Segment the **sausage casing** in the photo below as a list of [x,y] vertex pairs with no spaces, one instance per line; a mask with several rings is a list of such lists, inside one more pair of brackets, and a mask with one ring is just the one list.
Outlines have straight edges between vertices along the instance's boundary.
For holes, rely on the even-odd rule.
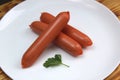
[[[67,24],[63,30],[61,31],[66,34],[78,42],[78,43],[82,45],[82,47],[84,47],[91,46],[93,43],[91,39],[85,34],[82,32]],[[43,23],[44,22],[48,24],[51,23],[54,19],[55,17],[50,14],[46,12],[43,12],[41,15],[40,19]]]
[[[73,56],[78,56],[82,54],[82,48],[80,44],[76,41],[71,38],[62,32],[56,37],[56,39],[54,41],[55,44],[66,51],[67,52]],[[33,31],[38,34],[39,34],[45,30],[49,27],[48,24],[38,21],[36,21],[32,22],[32,24],[30,26]]]
[[53,22],[48,25],[49,26],[46,30],[41,33],[41,35],[39,35],[39,36],[34,42],[27,50],[23,56],[22,59],[22,67],[25,68],[32,66],[33,64],[38,58],[45,49],[57,36],[68,22],[69,20],[69,12],[62,12],[60,13],[56,16],[56,17]]

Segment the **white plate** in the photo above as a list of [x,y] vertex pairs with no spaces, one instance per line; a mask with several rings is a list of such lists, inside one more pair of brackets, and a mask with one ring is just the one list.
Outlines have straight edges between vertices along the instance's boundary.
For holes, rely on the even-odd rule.
[[[101,80],[103,79],[111,73],[118,65],[120,61],[120,29],[120,24],[118,20],[112,12],[102,5],[95,1],[83,0],[74,0],[76,1],[70,0],[28,0],[18,5],[8,12],[1,21],[0,24],[0,65],[1,67],[12,79],[17,80],[41,80],[39,79],[46,80]],[[61,49],[52,45],[45,50],[41,56],[37,61],[32,67],[26,69],[22,69],[21,66],[21,60],[22,56],[27,49],[38,36],[38,35],[31,31],[29,27],[29,25],[32,21],[39,20],[40,14],[43,12],[48,12],[54,15],[58,15],[57,14],[62,11],[70,11],[71,16],[70,19],[69,24],[75,27],[88,35],[92,39],[94,43],[93,46],[87,48],[82,51],[84,51],[83,55],[80,56],[75,58],[70,55]],[[64,66],[60,66],[51,68],[47,68],[43,67],[43,64],[48,57],[51,57],[55,55],[53,54],[60,54],[62,55],[63,63],[67,63],[70,67],[68,68]]]

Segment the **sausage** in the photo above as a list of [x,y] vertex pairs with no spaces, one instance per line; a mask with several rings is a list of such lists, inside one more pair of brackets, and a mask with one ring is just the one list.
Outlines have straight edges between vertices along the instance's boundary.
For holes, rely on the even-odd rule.
[[[82,47],[84,47],[91,46],[93,43],[91,39],[85,34],[71,26],[67,24],[63,30],[61,31],[66,34],[70,37],[77,41],[78,43],[82,45]],[[50,14],[46,12],[43,12],[41,15],[40,19],[43,23],[44,22],[48,24],[51,23],[54,19],[55,17]]]
[[39,34],[39,36],[34,42],[27,50],[24,54],[22,58],[22,62],[21,63],[23,68],[26,68],[32,66],[35,62],[45,49],[56,37],[61,31],[67,23],[69,20],[69,12],[62,12],[58,14],[52,23],[49,24],[49,29],[48,27],[45,31],[44,30],[40,36]]
[[[76,56],[74,57],[81,55],[83,51],[82,52],[82,48],[80,44],[76,41],[71,38],[62,32],[56,37],[56,40],[55,38],[54,42],[57,46],[61,48],[73,56]],[[32,22],[32,24],[30,26],[33,31],[38,34],[39,34],[45,30],[49,27],[48,24],[44,23],[40,21],[36,21]]]

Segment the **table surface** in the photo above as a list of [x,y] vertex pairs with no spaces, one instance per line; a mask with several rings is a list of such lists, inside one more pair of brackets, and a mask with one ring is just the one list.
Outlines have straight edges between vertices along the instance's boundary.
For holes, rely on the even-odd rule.
[[[7,12],[13,7],[23,1],[25,0],[2,0],[4,1],[0,1],[0,19],[4,16],[6,12]],[[98,1],[107,7],[116,14],[116,15],[120,20],[120,0],[98,0]],[[106,80],[120,80],[120,64],[109,76],[104,79]],[[13,79],[9,78],[10,77],[6,75],[2,69],[0,69],[0,80],[11,80]]]

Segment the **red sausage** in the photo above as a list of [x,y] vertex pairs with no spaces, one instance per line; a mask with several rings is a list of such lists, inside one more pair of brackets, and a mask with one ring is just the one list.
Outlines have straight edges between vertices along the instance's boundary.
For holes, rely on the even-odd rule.
[[[69,25],[66,25],[64,29],[63,30],[62,29],[63,33],[67,34],[67,35],[75,40],[80,44],[83,46],[81,47],[85,47],[93,45],[92,44],[92,40],[85,34],[76,29]],[[42,13],[40,18],[42,22],[44,22],[48,24],[52,22],[55,18],[55,17],[50,14],[46,12],[45,12],[43,13]]]
[[[54,41],[55,44],[69,53],[74,56],[78,56],[82,54],[82,49],[80,44],[76,41],[71,38],[62,32],[56,37],[56,39]],[[38,34],[40,34],[40,32],[42,32],[48,28],[49,27],[48,24],[38,21],[34,21],[30,26],[33,31]]]
[[54,40],[64,27],[67,23],[69,20],[69,12],[60,12],[62,13],[58,14],[56,18],[55,18],[53,22],[48,25],[50,27],[48,28],[44,31],[43,32],[40,36],[39,34],[39,36],[34,42],[28,49],[25,53],[22,58],[22,67],[25,68],[32,66],[33,64],[38,58],[45,49],[49,44],[50,43]]

